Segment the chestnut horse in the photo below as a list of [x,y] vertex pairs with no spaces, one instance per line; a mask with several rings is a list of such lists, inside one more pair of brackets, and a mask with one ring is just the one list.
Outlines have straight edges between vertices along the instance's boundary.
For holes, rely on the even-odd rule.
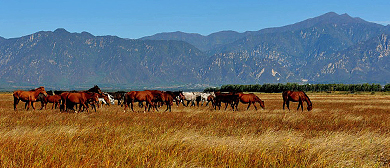
[[[65,101],[63,102],[64,108],[65,110],[66,108],[66,106],[69,105],[73,108],[73,105],[76,104],[80,104],[79,109],[79,111],[81,111],[81,107],[84,107],[87,111],[88,113],[88,107],[87,103],[90,102],[98,102],[98,98],[99,94],[94,92],[77,92],[73,93],[69,93],[66,95],[66,99],[64,99]],[[96,107],[95,110],[96,112]]]
[[57,105],[59,105],[61,101],[61,96],[59,95],[50,95],[44,98],[44,104],[45,110],[48,103],[53,103],[52,108],[53,110],[53,108],[57,108]]
[[17,104],[18,104],[20,100],[24,102],[28,103],[27,111],[30,107],[30,103],[32,107],[35,111],[34,103],[33,102],[37,101],[37,98],[40,93],[41,93],[45,96],[47,96],[48,95],[45,90],[44,87],[41,86],[41,87],[29,91],[25,91],[19,90],[13,92],[14,102],[14,110],[17,110]]
[[248,94],[239,93],[240,102],[244,104],[248,104],[249,102],[249,104],[247,108],[247,111],[252,103],[255,108],[257,111],[257,108],[255,104],[257,101],[263,109],[265,108],[264,104],[264,100],[263,102],[259,97],[252,93]]
[[124,110],[126,113],[126,109],[130,103],[130,107],[134,113],[133,104],[135,102],[142,102],[146,101],[145,109],[144,111],[145,113],[148,106],[149,105],[150,105],[154,108],[156,108],[153,102],[154,99],[152,93],[149,91],[133,91],[126,93],[124,97],[124,106],[125,104]]
[[308,111],[312,110],[312,103],[307,95],[302,91],[285,91],[282,93],[283,101],[283,109],[285,109],[285,104],[287,104],[287,107],[290,111],[289,106],[289,101],[295,102],[299,102],[297,110],[299,110],[300,107],[300,105],[303,112],[303,102],[307,101],[307,109]]

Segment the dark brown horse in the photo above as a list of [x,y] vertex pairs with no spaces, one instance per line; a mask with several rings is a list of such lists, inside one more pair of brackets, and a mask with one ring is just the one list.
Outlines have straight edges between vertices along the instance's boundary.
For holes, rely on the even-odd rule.
[[[71,107],[72,109],[74,104],[80,104],[79,109],[79,111],[81,111],[81,107],[85,108],[87,111],[88,113],[88,107],[87,103],[90,102],[98,102],[98,94],[94,92],[78,92],[74,93],[69,93],[66,95],[66,99],[64,99],[65,101],[63,102],[64,106],[64,109],[68,108],[66,106],[70,105]],[[95,109],[96,111],[96,108]]]
[[36,100],[39,94],[41,93],[45,96],[47,96],[47,94],[44,88],[45,87],[40,87],[29,91],[25,91],[19,90],[13,92],[14,102],[14,110],[17,110],[17,104],[18,104],[20,100],[24,102],[28,103],[27,111],[29,108],[31,103],[32,108],[35,110],[34,103],[32,103],[38,100]]
[[220,110],[221,104],[222,102],[225,103],[225,110],[226,110],[228,105],[230,104],[232,108],[233,112],[235,109],[236,111],[238,110],[237,107],[240,100],[239,99],[239,95],[236,93],[228,92],[230,93],[225,93],[215,92],[216,97],[215,95],[214,103],[215,107],[214,105],[215,111],[217,106]]
[[118,105],[121,105],[121,101],[123,101],[124,97],[124,96],[127,92],[122,91],[119,91],[115,92],[107,92],[114,97],[113,98],[113,99],[118,101]]
[[144,112],[145,112],[149,104],[150,105],[154,108],[155,108],[155,106],[153,102],[153,98],[154,100],[152,93],[149,91],[133,91],[126,93],[124,97],[124,106],[125,104],[124,111],[125,111],[128,106],[128,104],[134,113],[133,104],[135,102],[140,102],[140,103],[145,101],[146,103]]
[[239,93],[240,102],[244,104],[248,104],[249,102],[249,104],[247,108],[247,111],[252,103],[255,108],[257,111],[257,108],[255,104],[257,101],[263,109],[265,108],[264,104],[264,100],[263,102],[259,97],[252,93],[248,94]]
[[299,110],[300,106],[301,106],[303,112],[303,102],[307,101],[307,109],[308,111],[312,110],[312,103],[307,95],[302,91],[285,91],[282,93],[283,101],[283,109],[285,109],[285,104],[287,104],[287,107],[290,111],[289,106],[289,101],[295,102],[299,102],[297,110]]
[[103,95],[103,93],[100,88],[96,85],[93,86],[95,87],[93,87],[88,90],[86,91],[88,92],[92,92],[100,94],[98,95]]
[[57,108],[57,105],[59,105],[61,101],[61,96],[59,95],[50,95],[44,98],[44,104],[45,110],[48,103],[53,103],[52,108],[53,110],[53,108]]

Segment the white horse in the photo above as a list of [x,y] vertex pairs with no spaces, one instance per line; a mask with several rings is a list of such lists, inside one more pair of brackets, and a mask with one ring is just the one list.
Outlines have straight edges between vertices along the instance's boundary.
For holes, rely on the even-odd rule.
[[[191,106],[195,106],[195,102],[197,97],[199,96],[193,92],[183,92],[184,100],[182,102],[184,106],[188,106],[191,101]],[[185,99],[187,101],[187,105],[184,104]]]
[[115,104],[114,100],[115,101],[113,96],[107,93],[103,93],[106,94],[108,96],[110,103],[110,104],[114,105]]
[[109,102],[108,102],[103,98],[98,98],[99,101],[98,108],[100,104],[103,105],[103,104],[108,105],[109,105],[109,103],[113,105],[115,104],[114,101],[114,100],[113,96],[107,93],[103,92],[103,94],[105,94],[108,98]]

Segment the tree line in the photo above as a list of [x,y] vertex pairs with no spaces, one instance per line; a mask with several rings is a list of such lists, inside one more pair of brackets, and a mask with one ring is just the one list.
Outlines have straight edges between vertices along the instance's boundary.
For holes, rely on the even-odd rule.
[[390,91],[390,83],[383,86],[379,84],[370,84],[366,83],[362,84],[305,84],[289,83],[283,84],[279,83],[277,84],[262,84],[248,85],[235,85],[233,84],[223,85],[219,88],[207,88],[203,91],[208,92],[214,91],[229,92],[256,92],[275,93],[279,93],[288,90],[302,91],[321,92],[343,91],[354,92],[383,92]]

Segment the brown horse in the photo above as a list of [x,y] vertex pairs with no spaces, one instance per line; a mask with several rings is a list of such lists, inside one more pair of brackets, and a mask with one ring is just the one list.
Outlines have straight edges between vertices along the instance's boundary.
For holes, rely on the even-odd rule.
[[57,105],[59,105],[61,101],[61,96],[59,95],[50,95],[44,98],[44,104],[45,110],[48,103],[53,103],[52,109],[55,108],[57,108]]
[[[68,104],[73,110],[73,105],[76,104],[80,104],[79,109],[79,111],[81,111],[81,107],[85,108],[87,111],[88,113],[88,107],[87,103],[90,102],[98,102],[98,96],[100,95],[94,92],[76,92],[74,93],[69,93],[66,95],[66,99],[64,99],[65,101],[63,102],[64,106],[64,110]],[[95,109],[96,111],[96,108]]]
[[240,102],[244,104],[248,104],[249,102],[249,104],[247,108],[247,111],[252,103],[255,108],[257,111],[257,108],[255,104],[257,101],[263,109],[265,108],[264,104],[264,100],[263,102],[259,97],[252,93],[248,94],[239,93]]
[[18,104],[20,100],[24,102],[28,103],[27,111],[30,107],[30,103],[32,107],[35,111],[34,103],[32,103],[38,100],[36,100],[39,94],[41,93],[45,96],[47,96],[48,95],[45,90],[44,87],[41,86],[41,87],[29,91],[25,91],[19,90],[13,92],[14,102],[14,110],[17,110],[17,104]]
[[134,102],[143,102],[145,101],[146,103],[144,112],[145,112],[149,104],[150,105],[154,108],[155,108],[155,106],[153,102],[154,99],[152,93],[149,91],[133,91],[126,93],[124,97],[124,105],[125,103],[124,111],[126,111],[126,109],[130,103],[130,106],[133,112],[134,112],[133,105]]
[[283,109],[285,109],[285,104],[287,104],[287,107],[290,111],[289,106],[289,101],[295,102],[299,102],[297,110],[299,110],[300,106],[301,106],[303,112],[303,102],[307,101],[307,109],[308,111],[312,110],[312,103],[307,95],[302,91],[285,91],[282,93],[283,101]]
[[218,107],[220,111],[221,104],[222,102],[225,103],[225,110],[226,110],[228,105],[230,104],[232,108],[233,112],[234,110],[238,111],[237,107],[240,100],[239,99],[239,94],[231,92],[227,93],[225,93],[215,92],[214,105],[215,105],[214,107],[215,111],[217,107]]
[[171,93],[167,92],[162,92],[161,96],[162,100],[163,103],[167,105],[167,109],[165,110],[166,112],[169,108],[169,112],[171,112],[171,107],[173,104],[173,100],[175,99]]
[[210,94],[207,98],[207,102],[206,105],[207,107],[210,102],[211,102],[213,109],[215,105],[214,106],[214,102],[215,96],[211,95]]

